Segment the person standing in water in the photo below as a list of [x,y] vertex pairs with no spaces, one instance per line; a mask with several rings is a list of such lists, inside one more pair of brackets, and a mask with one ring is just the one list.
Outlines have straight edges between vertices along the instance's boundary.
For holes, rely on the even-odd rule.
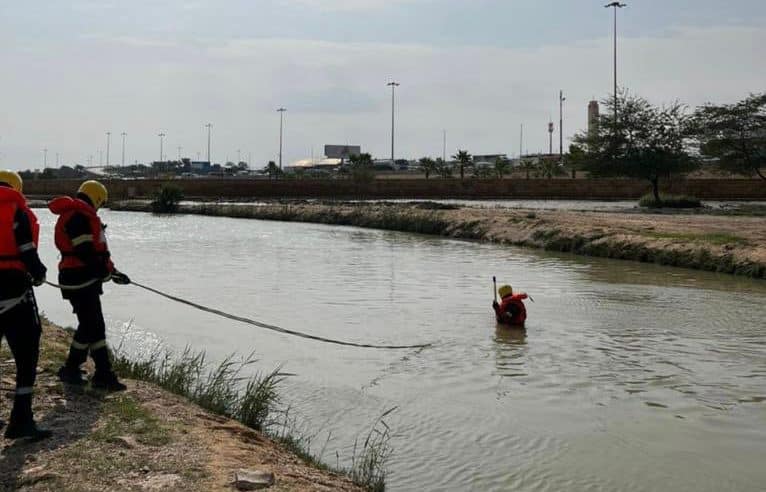
[[523,328],[526,320],[526,309],[523,300],[528,298],[528,294],[524,293],[514,294],[511,286],[506,284],[502,286],[497,290],[501,298],[501,302],[494,301],[493,306],[496,316],[497,322],[501,324],[513,327]]

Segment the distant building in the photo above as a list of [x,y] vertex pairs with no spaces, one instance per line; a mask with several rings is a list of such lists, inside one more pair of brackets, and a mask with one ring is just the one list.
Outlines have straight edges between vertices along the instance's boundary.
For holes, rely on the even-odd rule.
[[594,137],[598,129],[600,113],[599,104],[597,101],[593,100],[589,102],[588,109],[588,135],[590,138]]
[[499,159],[507,160],[507,154],[487,154],[485,155],[473,155],[472,157],[474,163],[484,162],[495,163]]
[[206,161],[190,161],[190,168],[191,172],[199,174],[206,174],[210,172],[211,166],[210,162]]

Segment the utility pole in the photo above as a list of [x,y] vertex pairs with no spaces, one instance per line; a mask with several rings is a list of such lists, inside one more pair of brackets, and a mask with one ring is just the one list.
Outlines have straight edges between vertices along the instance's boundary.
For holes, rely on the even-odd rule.
[[560,111],[560,123],[559,127],[560,147],[560,159],[563,163],[563,104],[566,99],[563,94],[563,90],[561,90],[559,95]]
[[554,130],[554,124],[551,120],[548,125],[549,141],[549,155],[553,155],[552,146],[552,137]]
[[208,130],[207,141],[207,160],[210,165],[212,165],[211,156],[211,131],[212,125],[213,124],[209,123],[205,125]]
[[521,159],[523,155],[523,123],[521,124],[520,135],[519,153],[519,157],[521,161]]
[[93,155],[92,154],[88,156],[88,166],[89,168],[93,166],[92,165]]
[[46,148],[43,149],[44,159],[44,164],[43,168],[45,169],[47,166],[47,155],[48,149]]
[[157,135],[160,137],[160,157],[159,162],[162,162],[163,160],[163,139],[167,135],[161,132]]
[[177,148],[177,158],[178,162],[181,162],[181,152],[182,148],[183,147],[179,146]]
[[392,91],[392,100],[391,123],[391,160],[393,165],[395,161],[395,91],[396,87],[400,86],[400,83],[392,81],[386,85],[391,87]]
[[615,125],[617,124],[618,108],[618,99],[617,64],[617,10],[625,7],[628,5],[617,1],[605,5],[605,8],[613,8],[614,12],[614,121]]
[[121,167],[125,167],[125,153],[126,139],[127,133],[125,132],[121,132],[122,142],[121,163]]
[[239,148],[237,151],[237,152],[238,157],[237,162],[238,165],[241,161],[241,151]]
[[443,131],[443,147],[442,162],[446,164],[446,147],[447,137],[447,133],[446,129],[444,130]]
[[287,109],[283,107],[281,107],[276,111],[280,113],[280,123],[279,146],[279,169],[282,170],[283,146],[283,116]]
[[107,141],[106,150],[106,167],[109,167],[110,159],[110,142],[111,132],[106,132]]
[[57,151],[55,155],[56,159],[56,168],[60,167],[59,166],[59,154]]
[[99,168],[103,168],[103,150],[100,149],[98,150],[99,154]]

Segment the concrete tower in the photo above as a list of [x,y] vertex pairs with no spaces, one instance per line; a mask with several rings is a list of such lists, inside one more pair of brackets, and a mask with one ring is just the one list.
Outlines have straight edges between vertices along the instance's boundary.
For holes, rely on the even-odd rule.
[[592,138],[598,130],[600,112],[598,100],[593,100],[589,102],[588,109],[588,136]]

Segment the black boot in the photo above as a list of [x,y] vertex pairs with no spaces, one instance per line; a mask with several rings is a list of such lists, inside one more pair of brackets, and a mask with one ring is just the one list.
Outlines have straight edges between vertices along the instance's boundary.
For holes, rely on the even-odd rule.
[[107,372],[100,372],[98,369],[91,380],[91,386],[95,389],[99,389],[112,392],[126,391],[127,386],[119,381],[115,373],[111,371]]
[[69,367],[65,365],[60,368],[58,372],[58,377],[63,383],[78,386],[83,386],[87,384],[87,379],[83,375],[82,371],[78,368]]
[[9,423],[4,435],[8,439],[29,438],[36,441],[48,438],[53,434],[50,430],[38,428],[33,416],[31,406],[32,394],[25,394],[23,395],[16,395]]

